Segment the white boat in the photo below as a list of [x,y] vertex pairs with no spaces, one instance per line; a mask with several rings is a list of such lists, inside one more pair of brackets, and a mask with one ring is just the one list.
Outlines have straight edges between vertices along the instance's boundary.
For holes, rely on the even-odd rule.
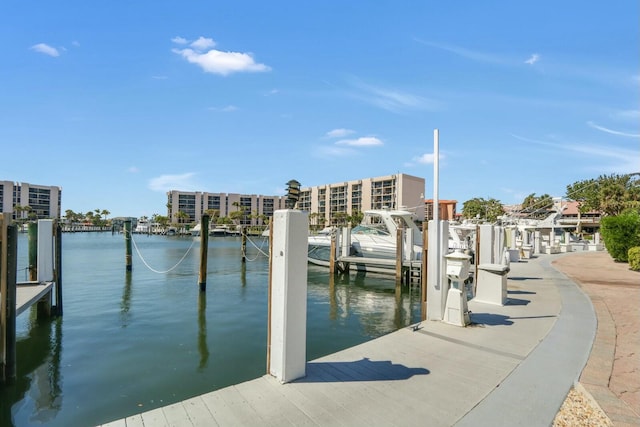
[[[350,256],[356,257],[392,260],[396,259],[396,251],[397,231],[400,225],[406,230],[410,230],[413,245],[410,257],[412,261],[421,261],[423,249],[422,232],[413,220],[413,215],[410,211],[382,209],[365,211],[363,221],[351,230],[351,239]],[[308,261],[313,264],[325,266],[329,266],[331,237],[335,230],[326,229],[319,233],[308,237]],[[448,246],[450,251],[463,250],[472,256],[475,243],[475,226],[451,224],[449,228]],[[380,272],[395,272],[395,264],[389,263],[381,263],[367,268],[367,263],[352,263],[350,268]]]
[[[406,230],[410,230],[414,244],[411,257],[412,260],[420,260],[422,255],[422,235],[420,230],[413,220],[413,215],[410,211],[382,209],[365,211],[363,221],[351,230],[351,239],[350,256],[357,257],[383,259],[396,259],[397,230],[400,225]],[[331,233],[322,233],[308,236],[308,261],[313,264],[325,266],[329,265],[331,241]],[[367,269],[366,265],[358,263],[352,268]]]
[[197,223],[190,231],[191,235],[194,236],[200,236],[201,228],[201,223]]
[[149,233],[151,229],[150,230],[151,225],[146,219],[142,218],[137,221],[137,225],[133,231],[133,233],[140,234],[145,234]]
[[209,234],[211,236],[225,236],[229,235],[231,231],[229,226],[225,224],[220,224],[222,225],[217,225],[213,228],[210,229]]

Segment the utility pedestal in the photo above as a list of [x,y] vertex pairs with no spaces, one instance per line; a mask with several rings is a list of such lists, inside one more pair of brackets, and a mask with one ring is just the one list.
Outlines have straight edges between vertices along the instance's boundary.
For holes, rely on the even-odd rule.
[[445,256],[446,260],[446,273],[448,278],[451,282],[451,287],[448,291],[446,304],[443,321],[447,323],[464,327],[470,324],[470,319],[467,302],[467,298],[464,281],[469,277],[470,259],[471,257],[458,250]]
[[480,302],[498,305],[505,305],[507,301],[507,275],[509,271],[509,266],[502,264],[480,264],[478,267],[478,275],[476,285],[476,294],[474,300]]

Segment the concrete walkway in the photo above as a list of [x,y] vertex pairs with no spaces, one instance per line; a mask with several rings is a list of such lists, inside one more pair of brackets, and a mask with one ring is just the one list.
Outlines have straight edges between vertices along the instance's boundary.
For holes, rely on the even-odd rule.
[[615,426],[640,426],[640,311],[638,307],[640,303],[640,272],[631,271],[626,263],[615,263],[607,252],[585,252],[555,259],[552,265],[578,283],[591,299],[596,313],[598,322],[595,340],[588,362],[580,377],[580,382],[604,411]]
[[473,326],[461,328],[438,322],[424,322],[415,330],[408,328],[308,363],[306,378],[284,385],[267,376],[113,422],[109,426],[284,425],[330,425],[361,426],[414,425],[445,426],[457,425],[528,426],[549,426],[586,363],[595,337],[596,315],[590,300],[575,283],[550,265],[554,255],[542,255],[538,258],[512,264],[508,285],[509,304],[501,306],[469,302]]

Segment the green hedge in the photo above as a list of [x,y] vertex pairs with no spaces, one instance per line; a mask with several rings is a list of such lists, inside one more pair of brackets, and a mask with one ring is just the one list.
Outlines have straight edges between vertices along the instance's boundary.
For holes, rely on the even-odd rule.
[[636,212],[632,212],[621,215],[602,218],[600,230],[607,250],[614,260],[620,262],[628,262],[628,257],[629,249],[636,246],[640,246],[640,215]]
[[628,250],[628,260],[630,269],[636,271],[640,271],[640,246],[635,246],[637,247],[633,247]]

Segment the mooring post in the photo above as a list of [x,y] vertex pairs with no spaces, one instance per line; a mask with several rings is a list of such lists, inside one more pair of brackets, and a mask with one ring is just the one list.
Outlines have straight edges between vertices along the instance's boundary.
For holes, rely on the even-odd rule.
[[198,280],[199,286],[201,292],[206,290],[207,265],[208,249],[209,225],[209,215],[205,214],[201,216],[200,248],[200,263],[199,276]]
[[13,383],[16,378],[16,319],[17,311],[16,303],[17,283],[16,279],[17,261],[17,246],[18,232],[17,225],[12,223],[7,228],[7,241],[8,245],[7,256],[7,342],[6,358],[5,377],[5,383]]
[[7,239],[7,226],[11,219],[10,214],[6,212],[0,215],[0,383],[4,384],[6,381],[6,368],[7,332],[7,314],[8,316],[7,301],[8,272],[7,257],[8,250]]
[[28,224],[28,265],[29,272],[28,281],[37,281],[37,244],[38,226],[37,222],[33,222]]
[[403,256],[403,234],[404,232],[402,227],[398,227],[396,231],[396,254],[395,277],[395,284],[396,288],[400,287],[402,283],[402,278]]
[[17,226],[11,222],[11,213],[3,213],[0,218],[0,325],[0,383],[6,384],[14,382],[16,375],[16,280],[17,258]]
[[131,220],[124,220],[124,232],[126,252],[125,259],[125,265],[127,273],[132,271],[132,245],[131,241],[132,237],[132,225]]
[[422,249],[421,270],[421,320],[425,321],[427,317],[427,276],[428,254],[428,221],[423,221],[422,239],[423,245]]
[[335,274],[335,270],[336,246],[336,234],[332,232],[331,236],[330,245],[329,266],[329,273],[331,274]]
[[241,245],[242,259],[242,263],[246,263],[246,247],[247,239],[246,226],[242,226],[241,231],[242,241]]
[[478,270],[480,250],[480,225],[476,224],[475,236],[474,261],[474,270],[473,287],[474,285],[473,294],[475,295],[477,290]]
[[56,220],[56,225],[54,237],[55,250],[55,263],[54,272],[55,270],[54,278],[56,287],[55,290],[56,296],[55,305],[56,307],[55,314],[62,317],[63,311],[62,281],[62,227]]
[[274,235],[273,230],[273,217],[271,217],[269,221],[269,252],[268,269],[268,305],[267,309],[268,313],[267,324],[267,344],[266,367],[266,372],[269,373],[271,368],[271,333],[272,327],[271,323],[272,309],[272,296],[273,286],[272,281],[273,273],[272,275],[273,259],[273,239]]
[[275,377],[283,384],[306,376],[306,328],[307,306],[307,251],[308,217],[305,212],[289,209],[274,211],[273,251],[271,253],[272,282],[270,296],[270,326],[272,330],[270,334],[269,353],[270,367],[269,374]]

